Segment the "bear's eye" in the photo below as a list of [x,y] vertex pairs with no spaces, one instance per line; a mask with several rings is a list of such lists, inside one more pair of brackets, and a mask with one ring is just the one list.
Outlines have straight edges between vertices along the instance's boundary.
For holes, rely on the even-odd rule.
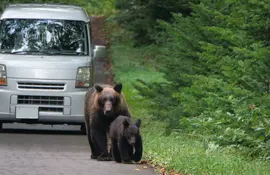
[[129,131],[128,134],[130,137],[134,136],[134,133],[131,131]]
[[119,98],[117,97],[113,97],[112,102],[115,104],[119,102]]
[[104,105],[104,103],[103,98],[99,98],[98,101],[99,105]]
[[115,98],[116,97],[110,97],[110,101],[112,101],[114,103],[116,101]]
[[105,98],[102,98],[102,102],[103,104],[107,101],[107,97],[103,97]]

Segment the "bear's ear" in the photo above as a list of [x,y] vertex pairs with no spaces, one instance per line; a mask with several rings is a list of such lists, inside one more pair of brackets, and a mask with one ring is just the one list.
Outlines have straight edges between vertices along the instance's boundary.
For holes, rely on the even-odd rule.
[[102,91],[103,89],[104,88],[99,85],[95,85],[95,88],[98,93]]
[[122,89],[122,85],[123,84],[119,83],[115,85],[113,89],[120,94]]
[[127,128],[129,125],[129,121],[126,119],[124,119],[123,122],[124,128]]
[[141,119],[137,119],[135,123],[135,124],[139,129],[141,124]]

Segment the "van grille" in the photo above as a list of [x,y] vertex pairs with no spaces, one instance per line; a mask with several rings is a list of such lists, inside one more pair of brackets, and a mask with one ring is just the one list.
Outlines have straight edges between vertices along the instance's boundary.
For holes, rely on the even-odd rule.
[[65,84],[63,83],[40,83],[30,82],[32,83],[28,82],[18,82],[17,85],[18,83],[18,88],[21,89],[37,89],[52,90],[64,90],[64,88]]
[[63,108],[58,108],[44,107],[40,107],[39,110],[41,112],[63,112]]
[[64,97],[52,96],[32,96],[18,95],[18,99],[17,103],[20,104],[43,105],[63,105],[64,103]]

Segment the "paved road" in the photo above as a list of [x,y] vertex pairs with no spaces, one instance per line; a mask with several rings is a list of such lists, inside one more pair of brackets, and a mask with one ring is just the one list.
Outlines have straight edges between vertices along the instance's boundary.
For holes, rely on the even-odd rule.
[[87,143],[86,136],[81,134],[79,131],[79,126],[73,126],[59,125],[52,128],[51,126],[19,124],[5,124],[0,134],[0,175],[155,175],[156,173],[150,168],[145,169],[140,165],[134,165],[119,164],[112,161],[108,162],[101,162],[90,159],[89,147]]

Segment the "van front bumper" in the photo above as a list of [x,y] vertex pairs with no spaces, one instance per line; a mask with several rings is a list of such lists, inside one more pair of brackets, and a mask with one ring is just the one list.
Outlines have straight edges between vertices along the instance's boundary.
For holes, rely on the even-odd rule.
[[[86,89],[74,90],[70,90],[67,86],[63,91],[35,90],[24,90],[16,89],[15,82],[12,89],[7,88],[3,87],[0,88],[0,123],[7,123],[16,122],[23,123],[62,124],[77,124],[79,125],[84,124],[84,100]],[[66,85],[72,85],[73,88],[74,82],[70,80],[70,82],[66,82]]]

